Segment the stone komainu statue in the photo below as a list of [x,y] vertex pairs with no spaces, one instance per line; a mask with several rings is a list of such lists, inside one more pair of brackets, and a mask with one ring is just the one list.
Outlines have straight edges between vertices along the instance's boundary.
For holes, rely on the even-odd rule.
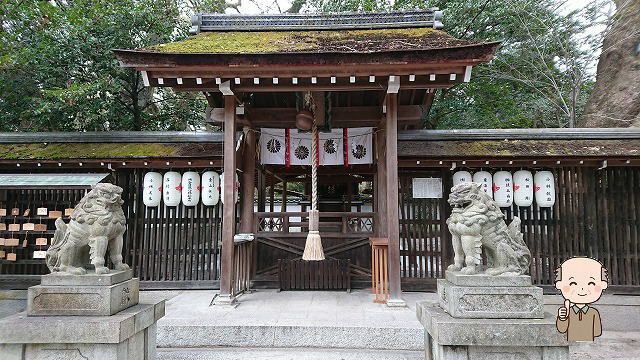
[[56,230],[50,247],[46,255],[46,263],[51,272],[57,272],[80,275],[86,273],[84,266],[90,262],[94,265],[97,274],[108,274],[109,270],[105,265],[105,256],[108,249],[114,270],[125,270],[129,268],[123,261],[122,250],[126,222],[122,207],[123,202],[121,198],[122,188],[108,183],[101,183],[94,186],[90,192],[84,196],[74,210],[68,225],[60,218],[56,220]]
[[527,273],[531,259],[531,255],[520,230],[520,220],[516,217],[508,227],[505,222],[503,214],[494,201],[483,192],[478,184],[472,183],[463,183],[453,187],[448,201],[453,208],[452,213],[447,222],[452,238],[454,250],[454,264],[449,266],[448,270],[459,271],[466,274],[474,274],[478,272],[482,260],[481,255],[483,247],[487,260],[487,268],[485,273],[491,275],[519,275]]

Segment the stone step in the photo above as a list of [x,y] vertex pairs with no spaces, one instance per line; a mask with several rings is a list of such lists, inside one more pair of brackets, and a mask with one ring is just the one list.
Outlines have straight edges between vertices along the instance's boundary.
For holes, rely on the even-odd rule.
[[226,326],[220,323],[214,326],[208,325],[181,325],[169,324],[160,322],[158,328],[157,344],[162,348],[212,347],[255,348],[291,348],[304,347],[317,348],[383,350],[420,351],[424,349],[424,329],[415,327],[385,327],[383,323],[378,326],[323,326],[315,325],[311,326],[289,325],[234,325]]
[[378,350],[367,350],[312,348],[212,348],[184,348],[158,349],[157,356],[158,360],[238,360],[242,359],[263,360],[298,360],[302,359],[309,360],[376,360],[380,359],[389,360],[424,360],[424,351]]

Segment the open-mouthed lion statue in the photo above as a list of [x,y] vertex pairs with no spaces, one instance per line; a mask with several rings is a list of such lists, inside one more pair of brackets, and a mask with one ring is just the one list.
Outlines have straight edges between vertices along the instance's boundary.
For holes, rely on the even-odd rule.
[[452,238],[454,250],[454,264],[449,266],[447,270],[460,271],[465,274],[477,274],[482,260],[481,254],[483,247],[488,265],[484,274],[493,275],[519,275],[528,273],[531,255],[520,230],[520,219],[516,217],[508,227],[505,222],[503,214],[494,201],[481,190],[480,185],[473,183],[461,183],[452,188],[448,201],[453,208],[452,213],[447,222]]
[[122,250],[126,222],[122,207],[123,201],[121,197],[123,189],[117,186],[106,183],[101,183],[94,186],[90,192],[83,197],[74,210],[68,225],[60,218],[55,221],[56,229],[51,245],[46,255],[46,263],[51,272],[81,275],[86,273],[85,265],[89,262],[95,266],[96,275],[109,273],[109,269],[105,266],[105,256],[108,249],[114,270],[125,270],[130,267],[123,263]]

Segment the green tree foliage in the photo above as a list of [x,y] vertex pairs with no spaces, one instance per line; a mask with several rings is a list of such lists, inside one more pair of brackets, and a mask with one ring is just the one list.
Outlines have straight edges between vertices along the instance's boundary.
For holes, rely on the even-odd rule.
[[472,83],[455,86],[451,89],[439,91],[425,125],[429,128],[509,128],[532,127],[573,127],[583,110],[594,80],[588,69],[595,61],[594,53],[599,43],[597,36],[586,37],[582,35],[603,19],[602,10],[610,0],[594,0],[583,8],[572,12],[561,11],[566,1],[558,0],[512,0],[502,1],[480,0],[399,0],[394,2],[370,0],[310,0],[305,11],[348,11],[425,8],[437,7],[444,11],[445,30],[454,36],[468,40],[491,41],[501,40],[502,44],[493,61],[488,64],[474,68]]
[[[194,4],[173,0],[74,0],[46,1],[26,0],[0,3],[0,108],[0,131],[77,131],[182,129],[202,123],[202,114],[206,105],[200,94],[176,93],[170,90],[144,88],[140,74],[130,69],[121,68],[111,49],[131,49],[169,41],[185,36],[189,23],[182,10]],[[197,1],[200,10],[221,11],[224,1]]]

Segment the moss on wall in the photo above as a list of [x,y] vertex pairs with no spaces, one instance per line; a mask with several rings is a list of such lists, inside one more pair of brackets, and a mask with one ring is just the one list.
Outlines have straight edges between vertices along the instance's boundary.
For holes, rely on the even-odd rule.
[[356,30],[348,31],[284,31],[262,32],[206,32],[193,36],[181,41],[153,46],[143,50],[171,53],[270,53],[303,52],[370,52],[390,50],[405,50],[424,49],[466,45],[470,42],[457,39],[441,31],[430,28],[413,28],[409,29]]
[[179,146],[171,144],[154,144],[146,143],[142,144],[104,143],[73,143],[67,144],[53,143],[51,144],[0,144],[0,159],[10,160],[19,159],[56,159],[105,158],[154,157],[161,157],[174,155],[179,150]]

